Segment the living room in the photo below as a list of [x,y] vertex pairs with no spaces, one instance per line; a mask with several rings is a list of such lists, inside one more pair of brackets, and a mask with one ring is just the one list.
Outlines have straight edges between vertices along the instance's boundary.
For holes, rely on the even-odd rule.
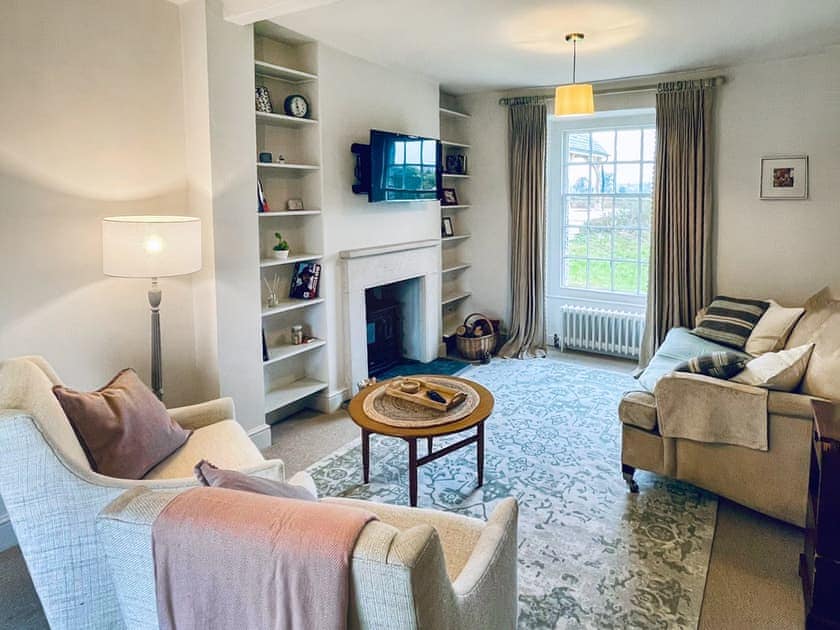
[[[234,569],[216,576],[206,556],[166,566],[152,534],[175,515],[176,488],[194,489],[219,474],[192,470],[202,461],[305,490],[315,502],[234,496],[227,515],[261,514],[238,533],[253,538],[283,504],[338,527],[360,517],[331,592],[333,623],[362,628],[807,627],[829,627],[840,612],[825,594],[836,583],[830,505],[808,518],[809,486],[831,484],[830,467],[812,471],[814,413],[832,414],[815,399],[836,400],[840,271],[832,241],[839,232],[840,7],[833,0],[797,4],[750,1],[714,5],[547,2],[378,3],[372,0],[13,0],[0,7],[0,175],[4,300],[0,331],[0,628],[332,627],[308,616],[314,604],[277,581],[255,596],[256,576],[285,562],[301,562],[300,581],[313,551],[288,544],[267,561],[210,532],[198,541],[237,559],[241,591],[220,596]],[[86,435],[71,411],[102,400],[125,379],[177,444],[130,473],[108,474],[92,452],[107,441],[103,426]],[[178,569],[209,576],[193,588],[207,601],[248,601],[229,621],[201,607],[188,622],[179,599]],[[413,146],[430,180],[388,188],[384,170],[404,172]],[[754,380],[761,364],[777,359],[799,379],[782,385]],[[719,334],[732,300],[745,331],[737,341]],[[377,162],[379,144],[404,147],[403,162]],[[171,268],[148,273],[144,257],[162,250]],[[375,366],[372,341],[399,332]],[[264,603],[271,595],[299,614],[294,622]],[[806,564],[816,530],[824,536],[814,552],[823,571]],[[117,466],[137,453],[108,454]],[[153,505],[157,522],[136,520]],[[434,416],[423,429],[412,413]],[[716,365],[690,365],[714,353]]]

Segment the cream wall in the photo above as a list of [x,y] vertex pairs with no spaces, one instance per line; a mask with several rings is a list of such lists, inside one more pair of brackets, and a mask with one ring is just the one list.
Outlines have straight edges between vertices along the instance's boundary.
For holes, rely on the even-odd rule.
[[338,253],[343,250],[440,237],[440,211],[438,202],[385,203],[369,204],[366,195],[356,195],[352,192],[354,160],[349,148],[353,142],[368,143],[371,128],[437,137],[439,128],[438,85],[421,76],[395,69],[387,69],[322,45],[319,49],[319,76],[322,149],[324,246],[322,289],[327,299],[327,319],[330,393],[335,398],[341,390],[349,385],[343,372],[343,353],[345,349],[341,286]]

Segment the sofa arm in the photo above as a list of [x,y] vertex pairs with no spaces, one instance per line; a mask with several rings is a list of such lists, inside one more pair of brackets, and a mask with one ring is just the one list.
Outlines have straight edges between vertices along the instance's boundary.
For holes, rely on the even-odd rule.
[[771,414],[813,420],[813,415],[812,402],[818,400],[826,400],[821,398],[811,396],[804,394],[775,391],[770,391],[768,397],[768,413]]
[[197,404],[170,409],[168,411],[171,417],[183,428],[187,430],[194,430],[225,420],[235,419],[234,404],[232,398],[222,398]]

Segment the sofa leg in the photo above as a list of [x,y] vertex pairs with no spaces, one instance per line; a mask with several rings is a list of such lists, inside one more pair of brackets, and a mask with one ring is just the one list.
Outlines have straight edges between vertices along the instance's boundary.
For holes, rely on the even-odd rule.
[[626,464],[622,464],[622,475],[624,479],[628,486],[628,488],[631,493],[639,493],[639,488],[637,483],[634,479],[635,468]]

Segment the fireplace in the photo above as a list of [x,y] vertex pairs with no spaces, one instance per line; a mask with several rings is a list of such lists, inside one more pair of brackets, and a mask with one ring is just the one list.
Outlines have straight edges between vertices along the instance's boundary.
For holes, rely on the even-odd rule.
[[366,294],[367,348],[368,376],[376,376],[399,362],[402,357],[402,333],[399,304],[392,298],[383,298],[376,295],[378,289],[367,289]]

